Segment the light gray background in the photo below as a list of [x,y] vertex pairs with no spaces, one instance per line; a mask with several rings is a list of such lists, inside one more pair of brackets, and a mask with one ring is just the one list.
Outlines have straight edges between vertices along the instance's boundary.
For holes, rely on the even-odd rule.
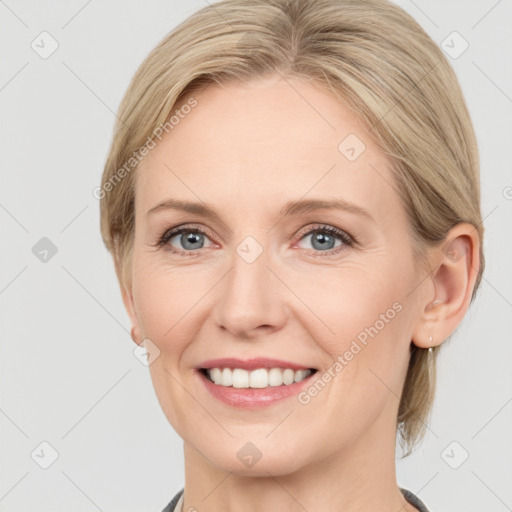
[[[0,307],[1,316],[0,403],[1,453],[0,510],[4,512],[51,511],[159,511],[184,484],[182,443],[165,418],[156,399],[147,368],[134,357],[129,322],[122,303],[111,259],[99,237],[99,204],[91,192],[98,185],[110,140],[117,107],[133,73],[146,55],[167,32],[207,2],[203,0],[156,1],[82,0],[45,2],[0,0],[0,43],[1,163],[0,212],[1,240]],[[477,133],[481,156],[483,208],[487,265],[480,293],[456,335],[441,351],[437,398],[427,436],[418,451],[397,464],[398,483],[418,494],[433,511],[512,511],[512,389],[510,320],[512,311],[511,229],[512,209],[512,180],[510,151],[512,140],[512,3],[508,0],[451,1],[403,0],[398,3],[416,18],[439,45],[455,30],[470,44],[466,52],[452,62],[464,90]],[[43,60],[30,46],[42,31],[48,31],[60,46],[49,58]],[[43,264],[31,250],[43,236],[54,242],[59,252]],[[39,443],[48,442],[60,455],[48,469],[42,469],[30,455],[35,450],[42,462],[51,452]],[[456,469],[463,457],[465,449],[470,457]]]

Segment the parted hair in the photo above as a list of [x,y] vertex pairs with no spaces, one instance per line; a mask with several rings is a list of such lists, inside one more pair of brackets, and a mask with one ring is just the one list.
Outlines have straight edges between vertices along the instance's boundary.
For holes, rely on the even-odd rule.
[[[211,84],[240,83],[267,76],[298,77],[315,83],[329,91],[362,120],[392,164],[394,184],[408,216],[411,238],[418,267],[427,272],[425,250],[442,242],[450,229],[460,222],[472,223],[483,241],[483,230],[480,206],[479,158],[473,126],[457,77],[444,53],[415,20],[400,7],[386,0],[222,0],[202,8],[173,29],[147,56],[134,75],[119,107],[112,143],[106,161],[99,191],[101,236],[114,259],[119,282],[128,287],[131,282],[131,259],[134,236],[136,175],[140,154],[156,143],[172,115],[176,118],[176,107],[189,101],[194,92]],[[398,410],[397,432],[406,457],[424,436],[435,393],[437,346],[431,353],[411,343],[410,360]],[[483,243],[480,247],[480,267],[470,301],[475,299],[484,268]]]

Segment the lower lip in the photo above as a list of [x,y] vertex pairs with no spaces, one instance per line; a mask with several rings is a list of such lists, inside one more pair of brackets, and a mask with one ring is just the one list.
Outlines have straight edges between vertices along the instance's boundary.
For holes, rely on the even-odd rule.
[[311,374],[301,381],[289,385],[271,386],[264,388],[238,388],[216,385],[205,376],[200,370],[196,372],[208,391],[217,399],[228,405],[241,408],[251,409],[269,406],[289,397],[297,395],[304,387],[307,387],[311,378],[316,372]]

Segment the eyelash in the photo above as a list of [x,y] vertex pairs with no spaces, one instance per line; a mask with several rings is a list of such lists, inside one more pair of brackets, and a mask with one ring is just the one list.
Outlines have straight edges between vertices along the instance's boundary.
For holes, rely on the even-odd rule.
[[[357,243],[357,238],[350,235],[344,231],[333,226],[322,224],[318,224],[300,231],[298,235],[300,240],[309,235],[316,232],[329,234],[340,239],[343,243],[342,245],[326,251],[319,251],[311,249],[313,257],[327,257],[345,250],[347,246],[351,247]],[[198,233],[203,235],[210,236],[209,233],[197,225],[187,225],[167,230],[160,238],[156,245],[158,248],[162,248],[172,253],[188,257],[198,256],[199,251],[195,250],[187,251],[173,247],[166,244],[174,237],[183,233]],[[305,250],[309,252],[309,249],[302,249]]]
[[[332,226],[326,225],[318,224],[299,233],[299,240],[301,240],[306,236],[316,232],[325,233],[339,238],[344,244],[331,250],[321,251],[317,251],[313,249],[312,257],[324,257],[338,253],[343,250],[347,246],[352,246],[358,242],[356,238],[341,230]],[[170,252],[189,257],[193,257],[198,255],[199,250],[191,250],[187,251],[176,248],[166,244],[173,238],[178,235],[185,232],[196,233],[209,236],[209,232],[193,225],[188,225],[172,229],[165,231],[155,246],[161,247]]]

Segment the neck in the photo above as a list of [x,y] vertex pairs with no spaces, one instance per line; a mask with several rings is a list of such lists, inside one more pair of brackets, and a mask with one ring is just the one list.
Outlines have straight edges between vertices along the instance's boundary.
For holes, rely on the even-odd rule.
[[[415,508],[406,501],[396,482],[395,461],[396,415],[383,415],[354,441],[337,450],[315,458],[297,468],[290,464],[292,471],[287,471],[281,467],[264,466],[262,458],[253,468],[259,468],[258,476],[240,475],[234,470],[225,471],[209,462],[188,443],[184,443],[185,469],[185,485],[183,511],[208,509],[209,512],[226,512],[240,510],[251,512],[266,510],[286,510],[290,512],[314,511],[319,512],[337,511],[350,512],[387,512],[391,511],[414,512]],[[305,445],[301,450],[308,450]]]

